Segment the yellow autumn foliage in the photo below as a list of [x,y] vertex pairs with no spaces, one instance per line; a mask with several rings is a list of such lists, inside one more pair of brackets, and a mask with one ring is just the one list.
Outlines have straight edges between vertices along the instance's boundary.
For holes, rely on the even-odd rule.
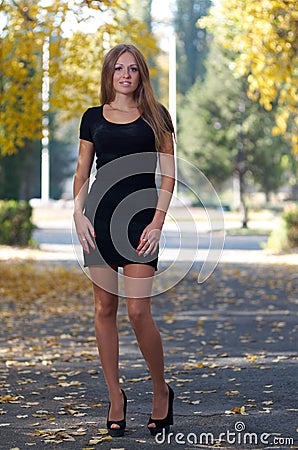
[[272,131],[274,135],[283,134],[292,142],[293,151],[298,153],[297,140],[297,128],[298,123],[297,114],[297,65],[298,61],[297,54],[298,3],[294,0],[222,0],[210,9],[210,16],[202,18],[199,22],[199,26],[206,27],[214,34],[215,40],[225,48],[235,53],[234,69],[236,76],[247,76],[249,87],[248,95],[252,100],[257,100],[268,110],[272,109],[272,104],[276,105],[276,124]]
[[50,62],[49,66],[50,86],[50,112],[61,110],[65,113],[63,117],[67,119],[78,116],[90,105],[98,103],[99,77],[103,56],[106,49],[115,44],[125,41],[137,45],[149,58],[157,54],[158,50],[155,40],[142,23],[129,18],[126,12],[126,7],[121,0],[54,0],[43,2],[32,0],[0,2],[2,30],[0,27],[1,63],[1,82],[0,87],[1,97],[0,120],[0,154],[14,154],[25,146],[26,142],[42,138],[42,100],[41,96],[43,72],[42,61],[43,46],[47,38],[50,44]]

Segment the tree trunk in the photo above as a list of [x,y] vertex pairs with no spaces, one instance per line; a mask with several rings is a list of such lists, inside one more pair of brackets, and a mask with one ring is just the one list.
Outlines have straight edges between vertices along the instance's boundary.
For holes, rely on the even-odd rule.
[[244,139],[243,124],[246,107],[245,106],[245,98],[242,92],[240,95],[239,109],[240,117],[240,128],[238,150],[236,168],[239,178],[240,202],[240,211],[242,218],[242,228],[248,228],[248,209],[245,198],[245,181],[246,165],[246,161],[244,149]]
[[240,211],[242,219],[242,228],[246,229],[247,227],[248,229],[248,209],[247,204],[245,198],[245,181],[244,177],[245,173],[243,170],[239,170],[239,176],[240,196]]

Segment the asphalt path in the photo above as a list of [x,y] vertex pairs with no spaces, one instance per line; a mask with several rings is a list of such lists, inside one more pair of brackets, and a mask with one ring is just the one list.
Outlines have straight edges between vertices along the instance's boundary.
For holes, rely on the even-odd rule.
[[[127,426],[124,437],[108,440],[104,430],[108,408],[108,396],[103,374],[98,359],[94,333],[91,294],[85,287],[78,292],[78,283],[65,295],[63,285],[84,276],[73,268],[66,280],[62,267],[55,273],[50,265],[32,268],[39,273],[39,281],[51,279],[52,288],[34,301],[30,301],[30,284],[22,297],[12,296],[9,290],[1,293],[2,325],[0,329],[1,431],[0,450],[48,449],[75,450],[149,450],[153,449],[179,450],[210,449],[219,448],[223,450],[287,450],[297,448],[297,267],[284,265],[248,264],[221,264],[204,285],[197,285],[195,270],[190,271],[177,285],[152,300],[152,311],[162,335],[165,354],[165,374],[175,393],[174,422],[170,435],[153,439],[146,428],[152,401],[152,383],[127,316],[124,301],[119,304],[120,362],[121,385],[128,396]],[[14,265],[14,274],[28,266]],[[173,271],[166,274],[167,281],[176,276]]]
[[[181,234],[179,231],[165,230],[163,233],[163,239],[167,248],[176,249],[181,247],[189,249],[195,248],[208,249],[210,242],[210,233],[202,232],[183,231]],[[63,228],[37,228],[33,234],[33,239],[39,244],[47,244],[72,245],[72,230]],[[227,250],[262,250],[264,244],[267,242],[268,236],[264,235],[259,235],[243,236],[239,235],[233,236],[225,236],[224,248]]]
[[[242,257],[242,262],[221,262],[212,275],[202,284],[197,283],[199,260],[190,271],[184,269],[185,263],[181,262],[157,281],[160,294],[153,297],[152,310],[163,339],[166,378],[175,392],[175,422],[170,435],[156,440],[150,436],[146,427],[151,408],[152,386],[148,372],[128,319],[124,300],[119,305],[120,359],[121,383],[128,397],[127,427],[124,438],[108,440],[104,431],[108,404],[105,381],[98,359],[93,324],[91,293],[75,284],[69,295],[63,295],[63,285],[85,275],[68,264],[68,260],[60,261],[61,268],[52,274],[57,291],[51,290],[33,302],[23,288],[21,300],[4,289],[1,293],[2,326],[0,330],[0,379],[2,388],[0,414],[0,450],[25,450],[30,446],[39,450],[56,447],[65,450],[99,449],[108,450],[148,450],[152,449],[183,450],[220,448],[224,450],[286,449],[297,448],[297,299],[298,292],[297,265],[271,264],[259,258],[267,236],[263,236],[226,236],[225,248]],[[165,229],[163,238],[167,248],[174,251],[183,243],[183,247],[190,251],[198,245],[200,249],[209,249],[210,233],[201,230],[198,234],[185,226],[182,238],[177,230]],[[72,248],[71,228],[44,227],[35,229],[33,239],[46,249],[43,253],[48,254],[58,246]],[[35,268],[43,273],[39,280],[49,280],[48,270],[53,270],[52,260],[45,260]],[[27,266],[13,261],[15,273]],[[253,255],[251,261],[246,260],[248,253]],[[63,271],[63,264],[67,270],[68,278]]]

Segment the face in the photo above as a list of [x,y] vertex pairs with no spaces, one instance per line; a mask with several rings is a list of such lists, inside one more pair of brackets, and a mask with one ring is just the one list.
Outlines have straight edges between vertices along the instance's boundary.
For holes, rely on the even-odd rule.
[[139,82],[140,78],[138,66],[136,61],[134,55],[129,52],[124,52],[118,59],[115,65],[113,80],[113,86],[117,94],[118,93],[127,94],[131,94],[137,89]]

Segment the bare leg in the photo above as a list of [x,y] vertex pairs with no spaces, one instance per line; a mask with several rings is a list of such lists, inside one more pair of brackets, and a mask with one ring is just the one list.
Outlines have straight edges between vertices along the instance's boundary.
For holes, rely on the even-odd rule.
[[[168,397],[169,393],[164,376],[164,361],[162,343],[160,334],[151,314],[151,301],[150,296],[154,272],[154,268],[148,265],[140,264],[129,264],[124,267],[126,298],[128,315],[137,339],[139,347],[143,355],[151,375],[153,386],[154,395],[153,400],[152,419],[162,419],[166,417],[168,410]],[[155,428],[155,423],[148,425]]]
[[[118,333],[116,321],[118,306],[118,298],[115,292],[117,292],[117,274],[116,267],[112,268],[103,266],[95,266],[89,268],[90,273],[93,283],[95,314],[95,329],[100,359],[108,389],[111,406],[109,416],[109,420],[113,420],[117,421],[123,419],[123,396],[120,389],[119,380],[119,369],[118,365],[119,353]],[[119,425],[113,423],[112,428],[119,428]]]

